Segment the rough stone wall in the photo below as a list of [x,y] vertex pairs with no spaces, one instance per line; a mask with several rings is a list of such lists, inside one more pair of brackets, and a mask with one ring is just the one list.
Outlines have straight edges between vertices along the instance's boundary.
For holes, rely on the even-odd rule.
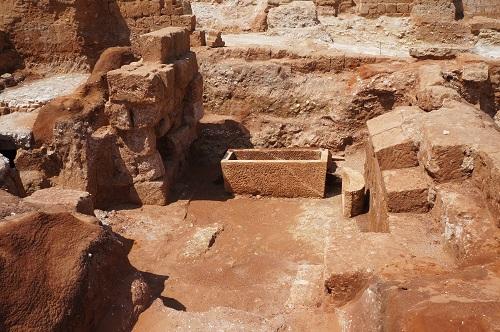
[[131,32],[131,39],[134,40],[137,36],[166,27],[174,26],[179,27],[183,27],[191,31],[195,30],[196,23],[196,19],[191,10],[189,1],[178,0],[118,0],[118,5],[120,12]]
[[383,15],[392,16],[408,16],[411,12],[414,5],[426,4],[431,9],[430,13],[436,17],[440,16],[443,13],[437,9],[444,3],[454,6],[458,6],[457,9],[459,11],[463,10],[463,14],[466,16],[475,16],[500,17],[500,0],[473,0],[441,1],[403,0],[359,0],[357,8],[358,14],[362,16],[375,17]]
[[463,7],[465,16],[475,16],[477,15],[498,18],[500,18],[500,0],[463,0]]
[[383,15],[392,16],[406,16],[410,14],[413,4],[414,0],[360,0],[358,4],[357,11],[359,15],[364,16],[371,17],[375,17]]
[[54,100],[41,108],[33,130],[36,149],[18,151],[16,166],[21,173],[37,170],[52,184],[65,188],[87,191],[93,195],[97,207],[105,207],[115,203],[166,204],[169,190],[184,164],[189,147],[197,133],[197,124],[203,113],[202,104],[203,79],[198,72],[196,55],[190,51],[189,34],[182,28],[166,28],[139,37],[134,50],[143,59],[131,63],[129,49],[115,48],[105,51],[97,63],[89,80],[72,95]]

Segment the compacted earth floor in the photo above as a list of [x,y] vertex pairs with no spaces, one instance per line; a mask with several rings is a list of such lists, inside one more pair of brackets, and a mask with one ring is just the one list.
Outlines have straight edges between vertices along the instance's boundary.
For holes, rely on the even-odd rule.
[[[121,235],[135,242],[128,258],[137,269],[162,276],[164,280],[162,295],[139,318],[133,331],[163,331],[167,330],[196,331],[218,330],[259,331],[291,330],[296,331],[337,331],[346,325],[345,316],[340,314],[337,308],[352,299],[366,287],[368,275],[382,266],[388,271],[406,271],[418,266],[419,271],[453,268],[453,263],[441,249],[438,236],[426,231],[422,219],[411,217],[391,233],[368,233],[364,216],[347,220],[342,216],[340,188],[332,182],[326,199],[285,199],[254,196],[232,196],[225,193],[221,178],[193,170],[178,186],[169,206],[144,206],[139,208],[119,206],[114,210],[98,212],[98,217]],[[347,287],[335,290],[335,294],[328,294],[324,281],[333,275],[337,278],[346,278]]]

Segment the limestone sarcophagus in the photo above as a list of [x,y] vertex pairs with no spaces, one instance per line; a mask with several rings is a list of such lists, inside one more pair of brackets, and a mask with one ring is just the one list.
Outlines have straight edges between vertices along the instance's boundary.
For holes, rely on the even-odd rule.
[[221,162],[226,191],[237,194],[256,194],[279,197],[323,197],[325,193],[325,184],[329,153],[326,149],[241,149],[228,151]]

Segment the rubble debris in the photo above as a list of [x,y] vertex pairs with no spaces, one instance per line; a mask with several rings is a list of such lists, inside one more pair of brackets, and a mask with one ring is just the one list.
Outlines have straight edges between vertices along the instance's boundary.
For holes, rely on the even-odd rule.
[[224,47],[225,43],[222,38],[222,33],[219,31],[215,31],[211,30],[207,32],[206,41],[206,45],[211,48],[215,48]]

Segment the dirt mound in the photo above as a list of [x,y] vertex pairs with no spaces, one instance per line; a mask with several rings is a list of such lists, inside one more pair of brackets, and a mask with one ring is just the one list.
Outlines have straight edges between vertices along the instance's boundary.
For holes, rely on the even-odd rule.
[[97,62],[91,75],[85,84],[80,87],[74,94],[58,98],[41,108],[33,129],[33,133],[35,140],[38,144],[50,141],[52,139],[53,131],[56,122],[61,119],[70,118],[78,115],[81,117],[92,112],[97,113],[104,110],[104,104],[107,97],[107,90],[106,73],[131,62],[135,59],[131,50],[126,47],[113,47],[106,50],[101,56]]
[[54,214],[33,213],[17,219],[0,223],[0,325],[0,331],[91,331],[110,330],[117,331],[130,329],[137,317],[151,302],[151,288],[143,275],[130,265],[127,257],[129,246],[126,240],[95,223],[83,221],[68,213]]

